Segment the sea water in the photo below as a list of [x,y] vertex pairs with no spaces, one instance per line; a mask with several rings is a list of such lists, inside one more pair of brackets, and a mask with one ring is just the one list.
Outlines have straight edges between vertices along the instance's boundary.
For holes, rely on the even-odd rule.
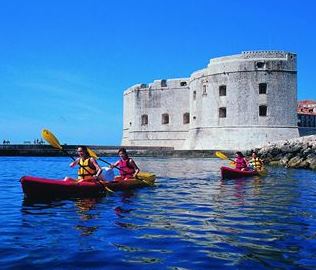
[[[154,158],[134,158],[143,171],[154,172],[157,176],[156,185],[128,192],[117,192],[101,198],[73,199],[44,202],[33,202],[24,199],[19,179],[24,175],[28,175],[61,179],[65,176],[76,176],[76,170],[68,167],[70,159],[59,157],[48,158],[40,157],[0,157],[0,269],[178,269],[316,269],[316,174],[312,171],[269,167],[269,176],[243,178],[235,180],[221,180],[219,168],[228,162],[213,158],[195,159],[173,158],[160,159]],[[110,162],[114,162],[115,158],[103,158]]]

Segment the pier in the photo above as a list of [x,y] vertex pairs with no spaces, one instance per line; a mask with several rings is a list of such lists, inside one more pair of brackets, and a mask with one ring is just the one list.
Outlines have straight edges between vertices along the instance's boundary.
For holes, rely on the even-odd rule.
[[[130,156],[143,156],[158,157],[162,158],[165,157],[186,157],[191,158],[214,157],[215,150],[176,150],[172,147],[152,147],[130,146],[110,146],[90,145],[86,145],[91,149],[100,157],[111,156],[117,156],[117,152],[120,147],[125,147],[127,150]],[[71,156],[77,156],[76,150],[79,145],[62,145],[65,152],[54,148],[50,145],[46,144],[0,144],[0,156],[48,156],[67,156],[67,152]],[[234,152],[233,150],[228,152]]]

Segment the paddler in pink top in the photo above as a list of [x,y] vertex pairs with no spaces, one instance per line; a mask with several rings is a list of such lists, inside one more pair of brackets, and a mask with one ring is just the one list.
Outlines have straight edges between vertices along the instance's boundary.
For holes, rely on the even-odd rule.
[[122,180],[127,180],[131,178],[136,178],[136,177],[140,170],[139,169],[133,159],[129,157],[125,148],[120,148],[118,152],[119,157],[120,155],[120,160],[110,166],[111,168],[115,167],[119,167],[120,168],[119,173],[120,171],[120,177],[118,177]]
[[240,151],[239,151],[237,152],[236,153],[235,160],[234,160],[236,168],[237,169],[241,170],[242,171],[248,170],[248,161]]

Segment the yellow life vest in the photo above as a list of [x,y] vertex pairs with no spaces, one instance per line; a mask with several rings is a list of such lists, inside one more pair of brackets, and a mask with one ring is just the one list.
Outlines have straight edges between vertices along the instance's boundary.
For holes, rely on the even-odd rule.
[[80,158],[79,163],[78,163],[80,167],[79,166],[78,175],[78,179],[84,179],[92,176],[96,174],[96,169],[94,165],[90,163],[90,158],[84,159],[84,160]]
[[249,162],[251,167],[255,168],[253,169],[257,169],[261,170],[262,168],[262,164],[263,166],[261,159],[260,160],[257,156],[256,158],[252,158]]

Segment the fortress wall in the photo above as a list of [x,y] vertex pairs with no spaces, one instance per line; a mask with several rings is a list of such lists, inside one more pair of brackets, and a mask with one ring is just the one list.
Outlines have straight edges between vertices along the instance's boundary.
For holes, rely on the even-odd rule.
[[[188,79],[173,79],[163,83],[159,80],[155,81],[151,84],[141,88],[141,85],[135,86],[127,90],[124,95],[124,99],[128,104],[132,99],[135,105],[129,116],[132,123],[129,128],[125,133],[127,139],[123,140],[122,144],[127,145],[150,146],[167,146],[179,148],[182,146],[189,128],[189,124],[183,124],[183,114],[189,112],[189,96]],[[169,123],[162,124],[162,114],[168,114],[169,118]],[[148,124],[142,124],[142,115],[148,115]],[[187,84],[182,86],[180,83]]]
[[[196,72],[192,74],[190,84],[190,110],[193,118],[188,138],[184,145],[184,149],[237,149],[237,147],[245,147],[254,146],[259,143],[273,141],[275,136],[279,139],[285,139],[293,137],[298,137],[296,109],[296,56],[292,54],[278,53],[250,53],[217,59],[209,64],[207,68]],[[259,105],[267,105],[267,116],[259,116]],[[259,94],[259,83],[267,83],[266,94]],[[220,85],[226,85],[226,96],[220,96],[219,92]],[[226,108],[226,117],[219,117],[219,107]],[[211,142],[211,138],[216,138],[216,140]],[[270,57],[264,58],[266,54]]]
[[125,91],[123,99],[123,130],[122,141],[122,145],[129,145],[129,132],[133,121],[134,107],[135,102],[134,101],[134,96],[132,95],[130,90],[126,90],[128,91]]
[[[205,149],[242,150],[252,148],[269,142],[291,138],[299,136],[297,127],[296,100],[297,93],[296,54],[280,51],[251,51],[235,55],[211,59],[209,65],[204,69],[194,72],[189,79],[156,80],[151,85],[136,85],[124,91],[124,127],[122,144],[140,146],[169,146],[178,149],[190,149],[200,150]],[[259,105],[267,106],[267,112],[265,116],[259,116]],[[183,113],[190,113],[190,123],[183,124]],[[148,124],[142,126],[141,115],[148,114]],[[169,115],[169,124],[162,124],[162,117],[165,113]],[[266,93],[259,93],[259,84],[266,84]],[[226,95],[219,95],[219,86],[226,86]],[[219,108],[227,110],[225,117],[220,117]]]
[[240,128],[232,127],[217,127],[199,128],[190,130],[188,137],[183,146],[183,149],[198,150],[207,149],[216,150],[216,149],[229,151],[236,150],[243,151],[260,147],[268,143],[280,140],[298,137],[296,127],[291,127],[287,129],[282,128],[262,127],[257,128],[252,126],[245,126]]

